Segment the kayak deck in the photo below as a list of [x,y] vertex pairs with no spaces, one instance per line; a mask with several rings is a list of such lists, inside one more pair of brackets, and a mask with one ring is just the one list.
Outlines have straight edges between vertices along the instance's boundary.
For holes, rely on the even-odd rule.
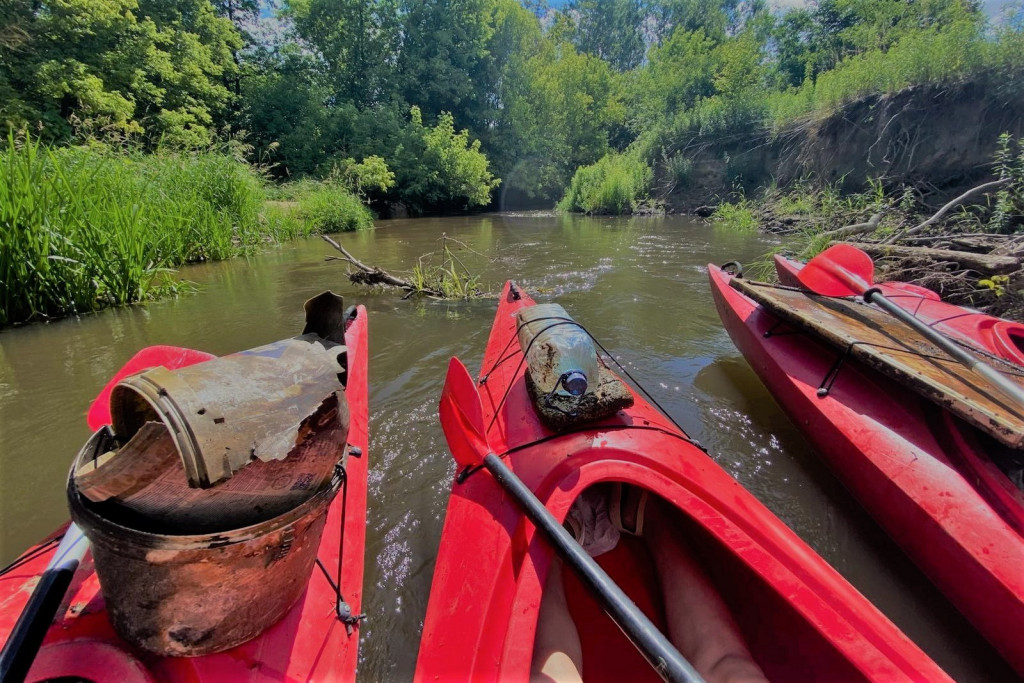
[[[679,516],[679,532],[731,611],[755,659],[770,680],[947,680],[941,670],[791,531],[654,408],[635,394],[635,405],[607,419],[557,434],[543,427],[528,399],[521,353],[515,339],[515,311],[534,302],[513,286],[505,285],[486,350],[479,384],[490,445],[560,521],[579,494],[594,484],[618,481],[645,488],[669,502]],[[551,549],[487,471],[478,471],[453,483],[427,611],[415,677],[419,681],[462,679],[483,680],[525,679],[529,674],[538,612],[552,558]],[[584,676],[589,680],[633,679],[654,674],[590,595],[563,569],[568,601],[584,647]],[[629,538],[612,551],[596,558],[656,623],[663,622],[661,595],[651,578],[654,570],[640,540]]]
[[[938,294],[926,288],[908,283],[895,281],[876,285],[888,299],[940,333],[988,352],[1000,358],[1024,366],[1024,324],[999,318],[942,301]],[[774,259],[776,272],[781,283],[787,286],[802,287],[797,277],[804,264],[775,254]]]
[[[139,681],[306,680],[353,680],[357,663],[359,629],[349,630],[335,617],[336,591],[320,569],[315,566],[304,594],[282,619],[251,641],[224,652],[193,658],[159,657],[129,646],[112,630],[91,557],[88,552],[73,579],[26,680],[30,683],[55,679],[133,682]],[[347,327],[348,369],[346,392],[350,410],[349,446],[360,449],[362,456],[347,458],[345,485],[330,506],[317,558],[335,583],[341,554],[340,581],[344,598],[355,615],[361,612],[363,593],[363,558],[365,542],[368,431],[367,322],[365,307],[359,306]],[[0,575],[0,642],[5,642],[32,589],[52,555],[63,529],[22,555],[12,570]],[[102,392],[89,418],[104,423]],[[206,355],[197,353],[193,361],[203,360]]]
[[[892,316],[858,300],[821,296],[808,292],[734,277],[729,284],[788,324],[777,332],[802,330],[833,345],[847,358],[855,359],[897,380],[988,433],[1009,447],[1017,448],[1024,444],[1024,418],[1019,407],[1006,399],[987,382],[948,354]],[[1024,376],[1011,363],[999,363],[1007,380],[1024,387]]]
[[[929,578],[1019,672],[1024,673],[1024,642],[1018,628],[1024,619],[1024,541],[1007,520],[1015,518],[1010,508],[1005,519],[975,487],[975,477],[960,470],[968,460],[975,467],[996,467],[986,457],[973,430],[894,381],[856,362],[845,363],[825,397],[817,393],[823,379],[828,377],[839,355],[835,348],[807,334],[773,334],[780,320],[730,285],[731,276],[709,264],[713,297],[727,332],[765,385],[851,492]],[[1018,506],[1011,496],[1004,503]]]

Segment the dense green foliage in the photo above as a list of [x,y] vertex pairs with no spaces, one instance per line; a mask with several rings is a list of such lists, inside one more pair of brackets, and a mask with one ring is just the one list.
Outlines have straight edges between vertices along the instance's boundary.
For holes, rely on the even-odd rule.
[[323,234],[364,229],[372,227],[373,216],[367,207],[345,187],[332,182],[322,183],[303,183],[297,194],[298,210],[298,217],[309,227],[309,231],[316,234]]
[[18,141],[10,137],[0,155],[0,325],[90,311],[106,306],[141,301],[175,286],[167,270],[185,263],[221,259],[260,247],[270,240],[288,238],[313,231],[367,226],[370,217],[366,208],[348,191],[335,191],[324,201],[331,207],[307,224],[265,209],[265,180],[244,163],[226,154],[158,152],[151,154],[127,153],[104,147],[46,148],[34,140]]
[[[453,211],[489,204],[497,187],[552,201],[561,196],[577,169],[624,151],[678,180],[694,146],[744,139],[869,93],[890,92],[918,83],[950,84],[981,76],[1014,88],[1024,73],[1023,10],[993,28],[972,0],[822,0],[807,7],[773,11],[762,0],[571,0],[559,10],[513,0],[282,0],[279,16],[261,18],[257,0],[10,0],[12,20],[0,33],[0,119],[16,129],[28,127],[50,140],[121,135],[146,145],[185,148],[208,145],[214,138],[244,136],[258,162],[280,178],[338,178],[381,209],[398,202],[413,211]],[[352,168],[374,158],[395,177],[352,184]]]
[[138,136],[179,146],[199,146],[211,143],[218,128],[225,124],[231,92],[228,86],[237,68],[232,56],[243,43],[231,21],[219,15],[210,0],[57,0],[50,2],[7,0],[1,40],[5,49],[0,50],[0,117],[17,126],[42,124],[47,137],[66,137],[75,126],[85,126],[87,130]]
[[53,141],[126,138],[145,148],[195,149],[218,139],[241,139],[254,150],[251,158],[280,179],[333,178],[353,189],[353,168],[374,158],[395,177],[356,182],[354,190],[380,209],[399,202],[412,211],[452,211],[488,205],[498,188],[552,201],[562,195],[578,168],[599,162],[609,153],[625,153],[682,181],[691,149],[747,139],[870,93],[890,92],[915,84],[953,84],[981,76],[1011,89],[1024,75],[1024,12],[1018,4],[1004,23],[991,24],[974,0],[821,0],[801,8],[774,10],[761,0],[571,0],[558,10],[527,0],[282,0],[275,18],[262,17],[257,0],[8,0],[10,19],[0,32],[0,120]]
[[651,179],[651,170],[645,163],[631,156],[616,154],[610,154],[603,157],[595,164],[579,168],[574,175],[565,196],[558,205],[561,210],[595,214],[629,214],[636,209],[639,200],[646,196]]

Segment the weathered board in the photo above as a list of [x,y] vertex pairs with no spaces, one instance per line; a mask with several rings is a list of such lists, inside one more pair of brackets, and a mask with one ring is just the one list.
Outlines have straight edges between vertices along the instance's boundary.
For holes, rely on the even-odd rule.
[[[797,289],[733,278],[730,285],[800,331],[805,331],[837,347],[839,351],[896,380],[984,431],[1011,448],[1024,447],[1024,408],[1004,397],[983,378],[971,371],[913,330],[888,314],[858,299],[825,297]],[[978,354],[980,359],[991,365],[1024,388],[1024,370],[1005,362]]]

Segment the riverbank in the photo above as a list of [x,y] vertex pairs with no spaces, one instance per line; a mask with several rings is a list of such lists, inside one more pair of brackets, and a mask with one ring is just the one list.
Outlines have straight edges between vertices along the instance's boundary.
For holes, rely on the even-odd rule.
[[141,154],[100,145],[50,148],[32,140],[10,138],[0,153],[0,310],[0,326],[47,320],[173,295],[191,289],[191,285],[176,278],[173,269],[185,264],[221,260],[251,253],[303,235],[371,227],[372,214],[353,193],[340,184],[305,183],[274,192],[295,202],[294,208],[267,201],[272,189],[259,170],[225,153],[211,152]]
[[740,232],[765,232],[781,236],[781,244],[752,266],[752,277],[773,279],[772,253],[784,253],[806,261],[833,243],[850,240],[874,257],[878,279],[908,281],[934,290],[951,303],[973,307],[997,316],[1024,321],[1024,152],[1024,141],[1003,135],[990,166],[992,176],[952,197],[922,183],[888,188],[878,181],[866,192],[844,193],[838,184],[821,187],[801,182],[784,189],[773,186],[747,197],[742,191],[717,207],[710,217],[715,223]]

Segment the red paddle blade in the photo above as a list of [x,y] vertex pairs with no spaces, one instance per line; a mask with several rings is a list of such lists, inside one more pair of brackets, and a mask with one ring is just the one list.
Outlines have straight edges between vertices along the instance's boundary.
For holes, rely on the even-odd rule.
[[803,286],[813,292],[827,296],[850,296],[862,294],[873,285],[874,265],[869,255],[852,245],[838,244],[827,249],[812,259],[798,272],[797,277]]
[[439,408],[440,422],[451,452],[457,463],[463,467],[480,465],[485,457],[490,451],[487,441],[481,402],[474,380],[462,362],[453,356],[450,361],[445,383],[442,392]]
[[172,370],[215,358],[213,354],[181,347],[159,345],[147,347],[139,351],[112,377],[93,401],[88,412],[87,421],[90,429],[94,430],[111,423],[109,400],[113,387],[126,376],[159,366]]

